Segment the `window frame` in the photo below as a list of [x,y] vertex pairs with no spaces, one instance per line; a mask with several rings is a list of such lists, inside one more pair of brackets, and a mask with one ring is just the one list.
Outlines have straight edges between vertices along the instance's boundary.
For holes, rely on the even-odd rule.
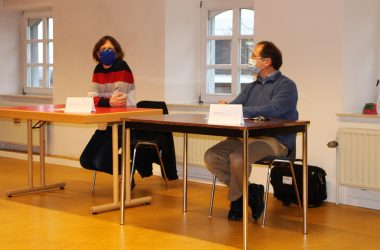
[[[48,63],[47,52],[48,48],[47,44],[52,42],[54,51],[54,35],[52,40],[47,37],[47,22],[48,18],[52,18],[54,23],[53,15],[51,10],[34,10],[32,11],[27,11],[23,12],[22,16],[21,29],[21,33],[22,41],[21,39],[22,65],[22,78],[23,94],[30,95],[44,95],[51,96],[53,92],[53,87],[48,87],[49,84],[47,80],[47,72],[50,66],[54,68],[54,58],[52,63]],[[28,18],[43,18],[43,35],[42,39],[36,39],[28,40],[27,31],[28,33]],[[40,87],[36,87],[28,86],[28,65],[38,65],[43,67],[43,85]],[[42,42],[43,46],[43,59],[42,63],[28,63],[27,59],[28,57],[28,51],[27,47],[30,42],[28,41],[38,42]],[[53,35],[54,33],[54,27],[53,29]]]
[[[215,103],[222,99],[228,101],[232,101],[240,92],[240,86],[237,85],[239,70],[248,68],[248,64],[243,66],[240,65],[239,53],[239,42],[243,39],[252,39],[254,42],[254,35],[240,35],[240,15],[239,11],[242,9],[250,9],[254,10],[254,4],[252,0],[202,0],[201,4],[201,51],[200,55],[201,61],[200,68],[201,66],[201,87],[200,85],[201,93],[201,100],[207,103]],[[232,36],[208,36],[208,15],[209,11],[222,11],[225,10],[233,10],[233,29]],[[231,64],[221,64],[209,66],[207,62],[208,58],[208,42],[211,40],[231,40]],[[208,69],[231,69],[231,93],[208,93],[208,88],[207,75]]]

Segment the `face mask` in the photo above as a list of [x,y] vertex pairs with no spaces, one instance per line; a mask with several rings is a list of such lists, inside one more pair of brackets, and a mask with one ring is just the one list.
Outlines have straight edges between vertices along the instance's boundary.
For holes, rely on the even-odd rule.
[[250,58],[248,64],[248,68],[251,72],[252,74],[257,75],[258,75],[261,69],[256,66],[257,60]]
[[99,61],[104,65],[109,66],[113,64],[115,62],[116,58],[116,52],[110,49],[106,50],[100,51],[99,56]]

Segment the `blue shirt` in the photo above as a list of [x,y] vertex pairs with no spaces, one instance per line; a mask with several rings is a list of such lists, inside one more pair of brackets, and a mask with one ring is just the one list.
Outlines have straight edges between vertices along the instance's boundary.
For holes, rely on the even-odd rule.
[[[243,104],[243,113],[244,117],[249,118],[259,116],[263,116],[267,118],[273,118],[289,120],[298,120],[298,114],[297,107],[298,95],[297,88],[294,81],[283,75],[280,71],[276,71],[263,80],[258,78],[253,82],[246,86],[236,99],[234,99],[231,104]],[[292,148],[295,144],[296,133],[292,133],[290,134],[279,134],[274,136],[279,142],[288,147],[288,149]]]

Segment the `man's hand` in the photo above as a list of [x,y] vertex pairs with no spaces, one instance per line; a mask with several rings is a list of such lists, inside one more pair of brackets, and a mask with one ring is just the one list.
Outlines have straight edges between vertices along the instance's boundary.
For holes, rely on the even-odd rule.
[[227,104],[228,102],[224,100],[220,100],[219,99],[218,104]]
[[124,93],[120,92],[115,92],[113,96],[110,99],[110,106],[113,107],[125,107],[126,105],[126,97]]

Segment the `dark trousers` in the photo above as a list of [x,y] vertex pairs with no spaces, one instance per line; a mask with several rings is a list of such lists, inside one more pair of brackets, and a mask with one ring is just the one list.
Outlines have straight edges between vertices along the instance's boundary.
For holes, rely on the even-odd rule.
[[[111,174],[113,173],[112,158],[112,126],[108,126],[106,130],[96,130],[92,137],[83,151],[80,157],[80,162],[81,166],[87,169],[99,171],[104,172]],[[119,134],[118,143],[119,149],[121,145],[121,126],[118,126],[118,130]]]

